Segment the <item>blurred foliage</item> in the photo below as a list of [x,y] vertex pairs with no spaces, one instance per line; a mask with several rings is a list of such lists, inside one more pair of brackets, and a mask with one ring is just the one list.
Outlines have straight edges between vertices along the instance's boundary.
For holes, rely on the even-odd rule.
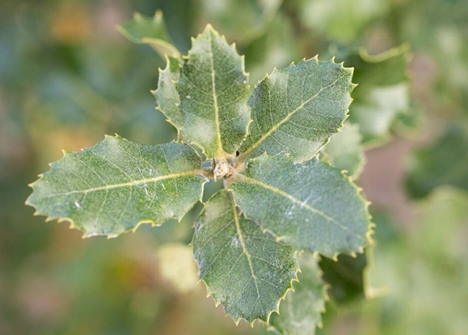
[[364,143],[380,143],[388,140],[390,130],[395,120],[409,109],[409,84],[406,72],[408,48],[408,45],[402,45],[398,47],[390,49],[383,53],[371,56],[365,51],[361,49],[358,54],[352,56],[347,60],[355,69],[354,80],[360,85],[356,88],[353,96],[355,100],[350,109],[350,121],[359,124],[359,129],[362,135]]
[[352,124],[346,122],[340,132],[339,132],[331,137],[329,142],[326,147],[322,152],[324,159],[328,161],[334,166],[346,171],[349,176],[353,179],[357,179],[362,171],[365,163],[364,152],[362,141],[362,136],[360,133],[358,124]]
[[427,196],[434,188],[444,185],[449,185],[461,188],[468,191],[468,124],[459,123],[459,124],[449,126],[441,136],[430,146],[416,150],[411,158],[407,183],[407,188],[410,195],[416,198]]
[[134,19],[131,21],[118,27],[118,30],[131,41],[138,44],[147,44],[154,48],[154,49],[163,59],[166,55],[174,57],[178,57],[180,52],[169,43],[169,38],[161,11],[157,11],[154,17],[147,17],[138,13],[134,13]]
[[323,256],[320,262],[320,266],[323,271],[323,279],[330,285],[329,294],[336,302],[343,303],[365,298],[365,286],[364,269],[368,266],[367,261],[366,252],[353,257],[346,255],[340,255],[336,261]]
[[[422,334],[430,335],[443,334],[465,334],[468,330],[468,321],[466,317],[468,296],[467,279],[468,271],[467,251],[468,235],[468,196],[466,192],[447,188],[439,188],[427,199],[415,205],[414,227],[409,231],[399,231],[391,240],[383,238],[384,242],[376,246],[374,256],[375,265],[370,274],[370,284],[380,286],[380,290],[386,290],[385,295],[366,302],[366,306],[342,310],[339,319],[350,321],[346,334]],[[325,323],[324,334],[333,334],[333,330]],[[387,225],[392,222],[382,220],[377,222],[378,225]],[[338,320],[334,320],[337,325]]]
[[[61,158],[60,149],[75,150],[91,146],[102,138],[104,133],[116,133],[140,143],[163,143],[176,138],[176,131],[155,108],[151,92],[158,84],[158,68],[165,66],[165,61],[146,45],[132,45],[117,32],[116,26],[129,21],[135,11],[151,17],[158,10],[163,11],[168,37],[184,54],[190,46],[190,36],[196,35],[208,21],[237,45],[240,53],[246,55],[246,70],[250,72],[252,86],[275,68],[320,54],[321,61],[335,56],[347,66],[355,66],[357,87],[349,121],[359,126],[365,146],[379,146],[396,138],[418,148],[408,158],[408,196],[427,198],[418,203],[408,200],[407,204],[416,215],[405,222],[398,222],[398,207],[386,214],[374,206],[374,220],[377,224],[372,266],[368,268],[368,302],[361,293],[362,269],[350,277],[355,299],[345,304],[336,304],[337,293],[332,290],[320,334],[467,334],[468,254],[467,146],[468,98],[468,3],[464,0],[274,0],[241,0],[116,1],[66,0],[60,1],[4,0],[0,4],[0,334],[261,334],[267,331],[262,327],[249,328],[244,322],[237,328],[210,299],[204,299],[206,291],[202,284],[193,286],[193,275],[183,247],[191,241],[193,219],[201,208],[196,206],[179,225],[172,221],[158,228],[142,227],[138,232],[112,240],[97,238],[82,240],[79,233],[32,216],[33,209],[24,207],[24,201],[31,191],[25,186],[35,179],[37,171],[46,171],[48,162]],[[382,55],[391,53],[396,64],[388,65]],[[212,195],[221,185],[212,183],[208,186]],[[368,186],[384,193],[378,181]],[[375,124],[384,124],[383,131],[375,132]],[[344,288],[351,284],[340,275]],[[358,109],[369,111],[360,118]],[[361,254],[357,260],[369,261]],[[454,189],[440,188],[450,184]],[[393,162],[381,161],[382,166]]]

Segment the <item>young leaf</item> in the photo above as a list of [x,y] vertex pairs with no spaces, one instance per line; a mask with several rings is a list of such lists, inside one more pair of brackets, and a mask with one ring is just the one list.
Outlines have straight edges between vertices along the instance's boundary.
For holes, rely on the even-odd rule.
[[203,33],[193,40],[192,48],[182,68],[181,75],[176,87],[181,99],[180,108],[184,118],[183,131],[183,137],[201,147],[208,158],[223,158],[225,153],[234,154],[247,133],[247,126],[250,121],[248,104],[247,103],[249,88],[247,75],[244,71],[244,59],[238,55],[234,45],[229,46],[225,39],[208,25]]
[[299,260],[301,271],[299,275],[299,282],[294,285],[294,292],[289,293],[284,301],[280,306],[279,314],[273,314],[270,319],[270,324],[274,331],[282,335],[310,335],[315,334],[315,330],[321,323],[321,315],[325,308],[325,289],[324,284],[320,277],[320,270],[314,257],[308,253],[304,253]]
[[331,257],[341,253],[351,254],[362,249],[368,243],[367,236],[369,221],[369,216],[366,202],[360,195],[356,186],[337,169],[317,159],[310,160],[302,164],[295,163],[286,156],[271,156],[263,155],[248,162],[246,174],[234,176],[230,187],[232,191],[236,202],[246,216],[258,222],[262,228],[272,232],[279,239],[299,249],[304,249]]
[[278,309],[279,302],[291,287],[291,282],[296,279],[298,268],[295,250],[289,246],[277,241],[271,234],[262,232],[260,228],[255,222],[241,217],[228,191],[221,190],[210,198],[195,225],[195,232],[193,240],[194,257],[198,264],[200,273],[200,278],[204,280],[210,293],[217,303],[223,304],[225,311],[233,317],[236,323],[242,318],[250,322],[258,319],[268,322],[270,314]]
[[346,171],[349,176],[353,179],[357,179],[364,166],[364,155],[363,148],[361,143],[362,137],[359,131],[359,125],[347,122],[342,129],[342,131],[335,134],[330,138],[330,142],[326,145],[323,151],[324,153],[324,159],[330,162],[333,166]]
[[205,178],[200,175],[201,159],[194,149],[185,144],[171,143],[154,146],[136,144],[122,138],[108,136],[98,144],[81,152],[66,152],[62,159],[51,164],[51,169],[32,185],[34,191],[26,203],[36,208],[38,214],[48,215],[50,219],[70,220],[73,227],[83,231],[86,237],[97,235],[106,235],[113,237],[137,227],[140,223],[149,222],[158,225],[171,218],[181,219],[200,198]]
[[177,58],[181,56],[176,47],[169,42],[169,38],[166,29],[162,13],[158,10],[153,18],[145,16],[139,13],[134,13],[134,19],[131,21],[118,27],[118,30],[133,43],[142,44],[148,44],[163,58],[167,55]]
[[168,56],[167,59],[167,67],[159,73],[158,84],[158,89],[152,92],[155,97],[157,104],[157,109],[163,113],[167,117],[167,121],[173,125],[177,130],[179,134],[183,124],[183,118],[178,106],[180,103],[179,93],[176,91],[175,84],[179,79],[180,75],[180,63],[178,59]]
[[282,153],[289,153],[293,160],[300,162],[311,159],[317,152],[342,125],[351,102],[350,94],[354,86],[351,82],[353,71],[331,61],[327,62],[319,62],[317,58],[303,61],[296,65],[292,64],[285,69],[277,70],[258,84],[249,100],[253,121],[249,129],[250,135],[240,148],[241,158],[258,156],[265,152],[271,155]]

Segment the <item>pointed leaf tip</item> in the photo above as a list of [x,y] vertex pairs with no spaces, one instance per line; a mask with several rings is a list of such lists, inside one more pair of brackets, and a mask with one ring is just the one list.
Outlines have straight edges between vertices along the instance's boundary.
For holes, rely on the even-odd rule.
[[351,80],[352,74],[332,62],[319,62],[317,57],[280,69],[276,69],[255,87],[254,91],[249,100],[253,121],[250,127],[250,135],[241,146],[239,161],[255,157],[266,151],[271,155],[288,153],[296,161],[300,162],[308,160],[315,156],[318,151],[341,126],[346,117],[351,100]]
[[204,32],[192,41],[192,47],[182,67],[180,78],[175,87],[180,97],[180,103],[179,108],[183,116],[184,138],[202,149],[207,158],[223,158],[227,154],[234,154],[245,137],[250,119],[247,101],[249,92],[248,77],[244,71],[244,65],[243,60],[235,50],[216,32],[208,25]]
[[278,310],[279,301],[283,299],[296,277],[298,266],[294,249],[281,243],[276,242],[272,234],[264,234],[256,223],[241,217],[229,193],[223,190],[218,192],[210,198],[195,225],[195,231],[193,242],[194,257],[198,264],[200,275],[217,304],[222,303],[225,310],[234,320],[237,324],[242,318],[252,324],[258,319],[268,322],[271,313]]
[[159,224],[173,217],[182,217],[201,198],[202,186],[206,180],[199,172],[201,160],[197,153],[188,145],[172,143],[155,146],[139,145],[118,137],[109,136],[95,146],[80,152],[70,152],[60,160],[53,163],[50,171],[44,174],[33,186],[33,192],[27,201],[42,215],[47,215],[50,219],[67,220],[71,222],[87,236],[103,235],[114,236],[132,229],[142,222],[155,222]]

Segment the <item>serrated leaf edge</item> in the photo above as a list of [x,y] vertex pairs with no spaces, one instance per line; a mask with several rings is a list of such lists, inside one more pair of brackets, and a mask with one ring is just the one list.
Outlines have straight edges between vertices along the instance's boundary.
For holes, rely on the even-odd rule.
[[[358,128],[359,143],[361,147],[362,151],[362,159],[360,160],[358,168],[356,170],[353,175],[349,175],[349,171],[345,169],[341,169],[341,171],[350,177],[350,178],[353,182],[359,179],[363,171],[365,166],[367,163],[367,159],[365,155],[364,154],[364,150],[365,146],[363,142],[363,137],[359,129],[360,125],[357,123],[350,123],[351,126],[354,126]],[[320,153],[323,155],[323,159],[321,159],[322,161],[330,163],[334,168],[339,168],[331,164],[331,163],[328,158],[329,156],[328,152],[326,151],[326,147],[325,145],[319,150],[319,154],[316,156],[319,157]],[[338,133],[342,132],[343,126],[336,132]],[[330,137],[326,144],[330,142],[331,138],[332,137]]]
[[[225,311],[224,306],[223,307],[225,317],[228,316],[233,320],[236,326],[238,326],[241,320],[246,320],[253,329],[254,323],[258,320],[263,322],[269,325],[269,321],[271,314],[275,312],[279,314],[279,310],[281,301],[285,299],[289,291],[294,291],[293,282],[299,282],[297,275],[298,272],[300,272],[300,265],[296,269],[296,270],[293,278],[289,280],[288,286],[282,296],[277,301],[276,308],[268,313],[266,319],[257,318],[250,322],[246,319],[241,317],[236,320],[234,317]],[[220,304],[222,307],[222,304],[216,300],[208,285],[204,279],[200,278],[197,284],[203,282],[206,288],[207,293],[206,298],[213,297],[216,309]],[[238,213],[237,212],[238,207],[235,202],[230,190],[226,190],[229,194],[232,204],[237,215],[234,215],[237,217],[236,221],[238,221],[238,216],[242,214],[242,212]],[[298,252],[294,247],[294,257],[297,259]],[[256,221],[249,218],[252,221],[256,223],[263,232],[266,232],[261,227]],[[193,256],[193,258],[199,269],[199,265],[196,259]],[[203,201],[203,205],[205,204]]]
[[[209,22],[205,27],[202,33],[200,33],[195,37],[191,37],[192,48],[188,52],[186,56],[182,56],[182,60],[185,61],[190,58],[191,52],[193,45],[194,40],[199,38],[208,30],[219,37],[226,42],[227,45],[235,50],[237,54],[241,57],[242,61],[242,72],[246,77],[248,91],[251,87],[249,83],[250,73],[245,72],[245,55],[240,55],[237,49],[235,41],[229,45],[229,43],[224,35],[220,35],[218,31],[217,32]],[[233,153],[225,152],[221,142],[220,148],[217,149],[220,150],[224,153],[218,153],[219,157],[213,157],[218,159],[221,158],[226,158],[227,156],[234,155],[235,151],[239,149],[243,141],[247,138],[248,134],[248,130],[250,125],[253,121],[251,117],[251,110],[247,102],[247,106],[249,121],[246,127],[246,132],[243,138],[237,148]],[[195,146],[201,150],[203,155],[207,157],[206,152],[204,148],[201,144],[197,142],[192,140],[188,140],[189,143]],[[217,136],[221,136],[219,126],[219,122],[217,114],[216,119]],[[183,133],[183,126],[181,129]]]
[[[318,323],[316,328],[323,329],[323,320],[322,316],[327,312],[326,307],[326,302],[330,301],[330,297],[328,291],[332,286],[324,281],[323,277],[324,273],[320,267],[319,267],[318,263],[320,259],[320,254],[313,252],[315,253],[311,253],[317,263],[317,267],[318,275],[322,283],[322,292],[324,303],[322,310],[320,312],[320,319]],[[277,333],[277,334],[282,335],[274,326],[268,324],[265,330]],[[300,257],[300,254],[305,253],[310,253],[306,251],[300,251],[297,256]],[[294,288],[290,289],[294,292]],[[299,270],[300,274],[303,271]],[[300,284],[299,280],[296,281]],[[279,311],[277,314],[280,315]]]
[[[344,62],[338,63],[335,62],[335,57],[333,57],[328,61],[319,61],[319,54],[309,59],[304,58],[297,64],[293,61],[286,67],[279,70],[282,70],[296,66],[304,62],[315,60],[317,64],[322,63],[329,63],[342,66],[340,68],[351,74],[350,81],[351,89],[349,93],[350,95],[350,101],[345,112],[345,116],[336,130],[335,133],[340,131],[349,115],[350,106],[354,100],[351,95],[351,94],[358,84],[352,83],[352,79],[354,72],[354,67],[344,67]],[[248,160],[251,153],[267,138],[299,110],[299,106],[295,111],[291,112],[279,123],[272,128],[266,133],[256,142],[249,148],[236,157],[236,161],[240,163]],[[271,74],[267,73],[263,79],[262,79],[255,85],[254,90],[265,80],[269,78],[269,76],[279,71],[275,66]],[[321,89],[311,98],[301,104],[302,107],[317,97],[326,87]],[[316,151],[319,152],[330,140],[329,136]],[[244,141],[249,135],[250,124],[246,135]],[[298,162],[304,162],[305,160]]]
[[[372,217],[369,210],[369,206],[371,205],[371,202],[364,198],[362,194],[363,189],[355,184],[351,177],[347,175],[344,171],[332,166],[329,162],[320,160],[317,154],[314,158],[318,159],[322,162],[326,164],[333,169],[340,172],[341,176],[349,182],[355,190],[359,200],[361,200],[364,204],[367,215],[366,220],[368,223],[367,227],[367,231],[365,237],[367,244],[361,246],[357,249],[349,252],[338,252],[332,255],[326,255],[335,261],[338,261],[338,256],[342,254],[352,256],[350,257],[356,258],[358,253],[364,253],[366,247],[374,245],[375,242],[372,236],[375,232],[373,228],[377,227],[372,221]],[[282,241],[282,238],[278,236],[270,230],[259,225],[263,233],[267,232],[274,236],[278,242]],[[232,183],[234,178],[241,176],[240,178],[247,178],[253,180],[253,179],[241,174],[236,174],[229,178],[231,179],[229,185]],[[265,152],[260,156],[253,158],[255,159],[259,158],[263,156],[272,157]],[[251,221],[258,222],[246,215],[242,212],[243,215]],[[298,250],[301,252],[312,252],[305,250]],[[232,193],[232,191],[229,187],[227,190]],[[287,160],[287,155],[283,155]],[[301,164],[303,163],[298,163],[292,162],[295,164]]]
[[[182,136],[182,127],[177,126],[166,114],[161,108],[159,104],[157,103],[157,99],[156,95],[159,90],[160,90],[159,82],[159,76],[158,78],[158,87],[154,90],[150,90],[151,94],[153,95],[156,100],[157,105],[154,109],[158,111],[165,117],[165,121],[167,122],[175,128],[177,133],[177,140],[176,142],[180,143],[184,143]],[[170,67],[170,64],[169,55],[165,55],[166,67]],[[165,70],[165,69],[158,68],[158,76],[162,75],[161,74],[161,72]],[[180,64],[181,61],[180,57],[176,59],[178,59]],[[179,71],[181,70],[181,66],[179,64]],[[172,81],[175,86],[176,82]],[[177,108],[179,108],[179,105],[177,104]],[[177,94],[179,95],[179,94],[176,89]],[[180,100],[180,95],[179,98]]]
[[[161,226],[165,222],[171,219],[176,219],[179,224],[184,216],[194,207],[196,203],[180,216],[174,216],[170,218],[164,219],[159,223],[152,219],[144,219],[137,222],[133,228],[129,229],[118,234],[88,234],[77,226],[75,222],[72,218],[68,217],[52,217],[45,213],[39,212],[37,206],[31,203],[30,200],[35,190],[35,184],[43,180],[44,174],[38,174],[39,179],[27,185],[34,191],[28,197],[25,202],[25,205],[35,208],[34,216],[44,216],[46,217],[45,221],[48,222],[55,220],[59,223],[66,221],[70,222],[69,229],[75,229],[80,231],[83,233],[82,238],[85,239],[90,237],[99,236],[105,236],[109,239],[115,238],[121,235],[130,231],[135,233],[138,228],[143,224],[151,224],[152,227]],[[209,181],[200,168],[200,171],[194,173],[194,175],[199,175],[205,177],[201,185],[201,191],[199,200],[202,204],[204,189],[205,184]],[[49,164],[49,166],[56,162],[58,162],[64,158],[70,151],[66,150],[62,150],[63,154],[62,158],[54,162]],[[117,134],[115,136],[105,135],[105,138],[110,137],[118,139],[124,139]],[[83,148],[79,151],[81,152],[85,149]]]

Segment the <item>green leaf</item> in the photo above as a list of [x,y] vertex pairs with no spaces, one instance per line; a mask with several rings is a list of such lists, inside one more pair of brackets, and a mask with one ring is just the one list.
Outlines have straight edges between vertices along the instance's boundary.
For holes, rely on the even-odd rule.
[[157,109],[163,113],[167,117],[167,121],[175,127],[180,135],[180,130],[183,124],[183,116],[179,109],[180,100],[179,95],[175,87],[175,82],[179,81],[180,73],[180,64],[179,59],[168,56],[167,59],[167,65],[165,69],[159,72],[158,85],[158,89],[152,92],[155,97],[157,104]]
[[275,18],[283,0],[224,0],[221,2],[214,2],[211,0],[202,0],[198,1],[201,7],[199,21],[203,22],[210,22],[221,31],[226,32],[228,38],[236,40],[244,43],[250,41],[264,33],[265,29],[270,26],[271,21]]
[[246,63],[246,67],[249,71],[249,76],[251,81],[256,83],[264,78],[266,73],[276,66],[281,68],[289,65],[292,60],[300,60],[302,56],[298,39],[291,38],[295,35],[294,27],[289,17],[285,13],[279,12],[275,17],[271,23],[262,35],[251,42],[245,49]]
[[171,218],[181,219],[193,206],[200,199],[205,178],[200,175],[201,159],[194,149],[185,144],[171,143],[154,146],[136,144],[122,138],[108,136],[98,144],[81,152],[66,152],[62,159],[51,164],[51,169],[32,185],[34,191],[26,203],[36,208],[38,214],[47,215],[52,219],[69,220],[72,226],[84,232],[85,236],[104,235],[114,237],[124,232],[137,228],[140,223],[150,222],[154,225],[159,225]]
[[415,150],[410,158],[409,173],[407,179],[407,189],[411,196],[416,198],[420,198],[428,195],[434,188],[445,185],[449,185],[463,189],[468,191],[468,124],[460,123],[448,127],[439,139],[426,148],[420,148]]
[[357,251],[361,251],[364,246],[368,244],[367,235],[369,223],[368,205],[360,195],[356,186],[339,170],[317,159],[310,160],[302,164],[292,162],[287,156],[273,156],[263,155],[255,159],[249,161],[245,175],[235,175],[230,186],[234,195],[234,199],[245,215],[259,223],[262,228],[272,232],[278,239],[299,249],[304,249],[314,252],[318,252],[330,257],[334,257],[340,253],[352,254]]
[[340,132],[332,136],[329,143],[325,147],[323,151],[325,160],[329,161],[333,166],[346,171],[349,176],[353,179],[357,179],[364,166],[364,154],[362,144],[361,146],[362,137],[359,131],[359,125],[351,124],[347,122]]
[[163,58],[167,55],[177,58],[181,56],[176,47],[169,42],[169,38],[161,11],[157,11],[153,18],[145,16],[139,13],[134,13],[134,19],[131,21],[118,27],[118,30],[133,43],[142,44],[148,44]]
[[323,271],[323,279],[330,285],[329,294],[334,300],[341,303],[350,302],[357,300],[366,298],[365,273],[368,266],[367,256],[366,252],[352,257],[348,255],[340,255],[336,261],[325,257],[321,257],[320,266]]
[[[374,283],[383,284],[387,292],[385,299],[377,299],[378,305],[371,309],[366,308],[362,311],[367,314],[367,321],[375,322],[371,329],[384,330],[383,334],[407,334],[409,329],[416,334],[465,334],[468,330],[468,320],[465,315],[468,305],[468,259],[467,254],[468,237],[467,233],[468,211],[468,192],[449,187],[438,187],[425,199],[416,203],[411,223],[415,229],[406,230],[383,247],[379,245],[375,248],[375,258],[374,267],[371,272]],[[358,329],[355,334],[366,334]],[[368,329],[368,322],[363,324]]]
[[374,142],[384,142],[389,139],[389,134],[393,124],[400,114],[405,113],[409,107],[409,85],[406,83],[392,86],[375,88],[369,91],[367,97],[361,100],[356,101],[350,114],[352,115],[352,122],[358,123],[364,138],[365,143]]
[[229,46],[225,39],[208,25],[203,33],[193,40],[192,48],[182,68],[181,75],[176,87],[181,99],[180,108],[184,118],[183,131],[183,137],[189,141],[201,147],[208,158],[223,158],[226,153],[231,154],[235,153],[246,134],[248,125],[250,121],[247,101],[249,89],[248,78],[244,70],[244,59],[238,55],[234,45]]
[[359,124],[364,143],[370,143],[381,142],[388,140],[390,131],[395,121],[400,117],[410,111],[409,102],[409,83],[406,71],[409,47],[405,43],[399,47],[391,49],[381,54],[371,56],[361,49],[360,54],[349,60],[355,69],[355,74],[354,78],[359,84],[353,95],[355,99],[350,110],[350,121]]
[[304,253],[299,260],[301,271],[299,275],[299,282],[294,285],[294,292],[289,293],[284,302],[281,303],[279,314],[273,314],[270,319],[270,324],[274,331],[282,335],[310,335],[315,334],[315,329],[321,325],[321,315],[325,309],[325,289],[324,284],[320,276],[320,270],[314,257],[308,253]]
[[296,279],[298,268],[295,250],[289,246],[277,241],[271,234],[263,233],[260,228],[255,222],[241,217],[228,191],[221,190],[210,198],[195,225],[195,232],[193,240],[194,257],[198,264],[200,273],[200,278],[205,281],[209,292],[214,298],[217,303],[223,304],[226,312],[230,314],[237,323],[242,318],[252,323],[256,318],[267,322],[271,313],[278,310],[279,302],[291,287],[291,282]]
[[347,0],[301,0],[298,2],[299,8],[299,16],[304,26],[315,34],[323,35],[334,41],[350,42],[356,42],[357,39],[364,35],[362,30],[374,20],[380,17],[384,17],[390,8],[389,4],[384,0],[355,0],[351,1]]
[[316,57],[309,60],[303,61],[296,65],[292,64],[285,69],[277,70],[258,84],[249,100],[253,121],[249,129],[250,135],[242,145],[240,150],[242,159],[248,157],[256,157],[265,152],[271,155],[282,153],[290,154],[294,161],[305,161],[314,157],[317,152],[342,125],[351,102],[350,94],[354,86],[351,82],[353,71],[331,61],[320,63]]

